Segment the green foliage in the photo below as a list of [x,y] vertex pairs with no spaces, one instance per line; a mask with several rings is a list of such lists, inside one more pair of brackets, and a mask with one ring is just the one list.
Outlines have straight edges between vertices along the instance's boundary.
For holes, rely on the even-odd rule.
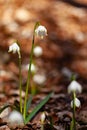
[[25,120],[25,124],[29,122],[35,115],[42,107],[46,104],[52,95],[52,93],[49,94],[36,106],[33,110],[27,117]]
[[28,98],[26,109],[26,113],[27,113],[32,101],[33,96],[31,95],[30,94],[29,100]]

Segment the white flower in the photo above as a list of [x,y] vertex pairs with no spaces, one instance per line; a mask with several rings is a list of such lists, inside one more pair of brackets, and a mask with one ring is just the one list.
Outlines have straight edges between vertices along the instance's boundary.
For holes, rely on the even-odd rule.
[[47,80],[46,79],[45,75],[43,75],[37,74],[33,76],[33,81],[38,84],[40,85],[45,84],[43,83]]
[[68,87],[68,93],[74,92],[81,93],[82,91],[82,87],[78,82],[74,80],[75,81],[72,81]]
[[[76,107],[80,107],[81,105],[81,103],[79,99],[77,98],[75,98],[75,105]],[[71,106],[73,109],[73,99],[71,102]]]
[[41,115],[41,123],[44,123],[45,119],[45,113],[44,111]]
[[[37,69],[37,67],[33,64],[31,64],[31,71],[32,73],[36,73]],[[23,70],[27,71],[29,68],[29,64],[23,66]]]
[[41,56],[43,52],[42,48],[40,46],[36,46],[34,49],[34,55],[37,57]]
[[31,64],[31,71],[32,73],[36,73],[37,69],[37,67],[33,64]]
[[13,43],[13,44],[9,46],[9,48],[8,52],[11,52],[16,53],[16,51],[19,55],[20,49],[20,48],[17,43]]
[[36,35],[42,38],[47,35],[47,29],[43,26],[41,25],[37,27],[35,31]]
[[24,122],[22,114],[15,110],[11,112],[8,118],[8,123],[10,127],[15,126],[13,125],[18,126],[25,124],[24,123]]

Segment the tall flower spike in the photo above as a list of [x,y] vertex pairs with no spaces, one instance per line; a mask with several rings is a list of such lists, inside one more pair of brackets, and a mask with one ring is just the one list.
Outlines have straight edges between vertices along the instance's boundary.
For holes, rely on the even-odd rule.
[[36,35],[43,39],[43,37],[47,35],[47,29],[43,26],[41,25],[37,27],[35,31]]
[[73,80],[68,87],[68,93],[76,92],[77,93],[81,93],[82,91],[82,87],[77,81]]
[[[81,105],[81,103],[79,99],[77,98],[75,98],[75,107],[80,107]],[[73,99],[71,102],[71,106],[73,109]]]

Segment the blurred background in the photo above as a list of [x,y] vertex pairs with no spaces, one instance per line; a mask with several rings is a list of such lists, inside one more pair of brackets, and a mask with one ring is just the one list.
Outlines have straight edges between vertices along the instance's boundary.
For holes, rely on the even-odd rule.
[[[8,86],[6,82],[13,81],[17,80],[18,72],[18,59],[17,55],[9,54],[8,53],[8,49],[11,44],[16,40],[20,43],[22,55],[22,64],[23,66],[27,64],[28,64],[29,56],[31,48],[31,44],[34,26],[37,21],[40,21],[41,24],[47,28],[48,32],[48,36],[43,39],[43,40],[36,38],[36,40],[35,44],[41,46],[43,49],[43,53],[41,57],[37,58],[35,58],[35,62],[38,68],[38,73],[40,73],[46,75],[46,80],[48,81],[44,84],[47,86],[52,86],[53,88],[62,82],[64,77],[69,81],[71,74],[75,72],[76,76],[82,79],[86,82],[87,76],[87,0],[33,0],[0,0],[0,85],[4,84]],[[25,72],[23,70],[23,83],[24,85],[27,77],[27,76]]]
[[[42,109],[42,111],[47,111],[52,117],[55,123],[55,129],[59,130],[65,127],[63,123],[67,124],[68,122],[70,126],[71,116],[71,109],[70,105],[71,99],[70,95],[67,92],[67,87],[71,81],[71,77],[74,73],[77,81],[81,84],[83,88],[83,92],[77,96],[81,102],[81,107],[77,111],[77,117],[81,124],[86,124],[86,127],[83,129],[87,129],[87,70],[87,0],[0,0],[0,107],[4,104],[9,103],[13,105],[18,106],[20,101],[19,94],[19,68],[18,55],[16,54],[8,53],[9,46],[14,43],[16,39],[20,45],[22,57],[22,82],[23,88],[22,97],[24,100],[25,94],[25,89],[27,77],[27,74],[30,57],[31,46],[34,26],[37,21],[47,28],[47,36],[42,39],[35,37],[35,46],[40,46],[42,49],[42,55],[38,57],[33,54],[33,64],[32,69],[34,72],[31,79],[31,84],[29,87],[29,93],[35,88],[34,94],[36,94],[33,99],[33,102],[31,106],[31,109],[35,107],[43,98],[45,96],[52,91],[55,93],[52,98]],[[40,111],[37,115],[32,122],[35,122],[37,126],[40,116]],[[1,119],[3,116],[0,115],[0,127],[1,125]],[[27,128],[33,129],[30,124]],[[6,116],[5,113],[4,117]],[[49,129],[49,127],[46,128]]]

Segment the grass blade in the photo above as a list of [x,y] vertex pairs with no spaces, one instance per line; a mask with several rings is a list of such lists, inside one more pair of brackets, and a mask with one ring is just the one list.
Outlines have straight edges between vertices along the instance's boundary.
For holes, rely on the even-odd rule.
[[25,124],[29,122],[35,115],[41,108],[45,105],[52,95],[52,93],[49,94],[38,104],[28,116],[25,121]]

